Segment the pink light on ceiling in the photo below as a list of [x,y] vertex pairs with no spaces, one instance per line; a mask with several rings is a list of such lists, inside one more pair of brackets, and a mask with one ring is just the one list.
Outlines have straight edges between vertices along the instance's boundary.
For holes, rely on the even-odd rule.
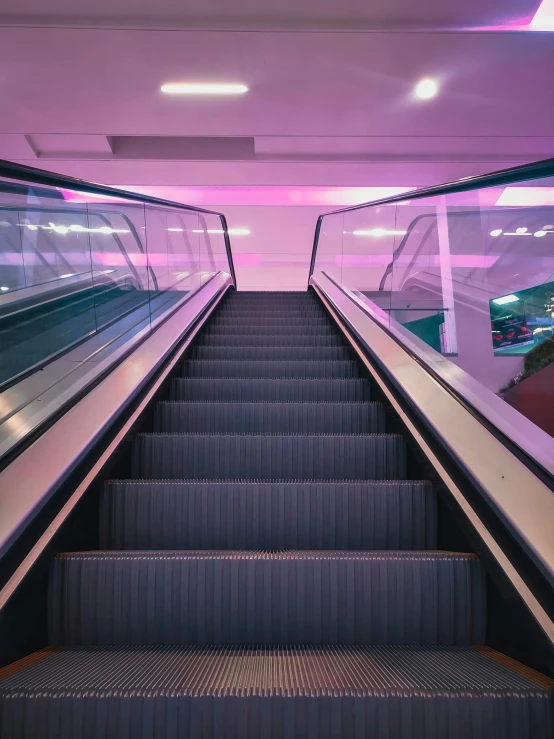
[[514,187],[506,187],[496,202],[497,206],[513,207],[514,206],[554,206],[554,187],[534,187],[516,186]]
[[543,0],[536,13],[529,25],[533,30],[549,30],[554,31],[554,0]]
[[[391,253],[385,254],[340,254],[335,256],[334,261],[337,266],[356,267],[385,267],[391,263]],[[451,267],[458,268],[476,268],[487,269],[494,265],[499,257],[495,255],[465,255],[459,254],[450,256]],[[395,266],[403,266],[414,265],[420,267],[441,267],[440,255],[428,255],[412,261],[412,255],[400,255],[395,261]]]
[[416,188],[403,186],[393,187],[317,187],[295,186],[265,186],[249,187],[245,186],[213,187],[144,186],[117,185],[122,189],[191,205],[207,207],[212,206],[251,205],[260,206],[315,206],[326,208],[354,205],[379,199],[414,190]]

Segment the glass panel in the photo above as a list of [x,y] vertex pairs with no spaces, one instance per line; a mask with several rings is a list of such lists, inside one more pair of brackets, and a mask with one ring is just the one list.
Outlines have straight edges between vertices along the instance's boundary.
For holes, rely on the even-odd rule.
[[48,360],[57,356],[96,331],[95,299],[86,208],[65,202],[57,189],[17,183],[7,180],[0,180],[0,204],[2,225],[0,231],[1,274],[0,281],[0,388]]
[[[554,178],[541,178],[500,187],[491,187],[438,196],[410,199],[394,204],[369,206],[323,217],[314,273],[327,272],[344,286],[361,292],[374,308],[378,308],[385,323],[409,335],[414,335],[445,356],[493,392],[500,393],[510,402],[512,397],[506,389],[530,378],[554,358]],[[342,217],[343,229],[337,228]]]
[[206,281],[221,269],[225,270],[227,261],[226,249],[223,225],[219,216],[202,213],[199,216],[200,258],[202,283]]
[[[167,206],[121,198],[115,190],[106,195],[77,191],[74,187],[58,188],[0,178],[0,390],[103,330],[107,341],[125,341],[125,334],[146,328],[189,293],[197,289],[218,270],[230,272],[221,218],[216,214],[201,214],[184,206]],[[88,356],[87,349],[78,350],[79,358]]]

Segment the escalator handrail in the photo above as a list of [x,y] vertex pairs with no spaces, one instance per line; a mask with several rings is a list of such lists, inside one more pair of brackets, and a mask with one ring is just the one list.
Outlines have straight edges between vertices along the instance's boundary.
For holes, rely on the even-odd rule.
[[[530,564],[525,576],[518,572],[525,585],[515,583],[505,566],[499,562],[549,638],[554,644],[554,597],[551,592],[554,581],[554,551],[548,527],[554,504],[554,465],[532,456],[532,440],[525,441],[525,422],[517,438],[490,418],[484,406],[491,401],[479,396],[479,388],[469,400],[440,370],[439,363],[448,361],[414,336],[404,337],[400,330],[382,319],[377,306],[372,307],[364,296],[341,285],[323,271],[309,282],[331,305],[383,376],[399,391],[407,415],[419,418],[458,467],[466,481],[459,492],[479,516],[479,511],[469,499],[463,487],[468,484],[477,491],[493,516],[502,524],[509,537],[519,547],[520,555],[512,548],[510,553],[497,541],[506,560],[517,570],[513,556],[526,559]],[[467,423],[462,434],[455,420],[459,420],[453,405],[444,411],[444,398],[449,398],[472,418],[506,453],[501,477],[475,439],[464,435],[468,430]],[[358,318],[369,319],[388,343],[384,345],[362,326]],[[442,402],[436,403],[435,391],[422,385],[423,373],[443,395]],[[546,451],[552,449],[551,438],[537,428],[535,433]],[[342,308],[343,303],[355,307],[356,317],[351,319]],[[494,534],[481,519],[484,533],[494,539]],[[501,405],[500,413],[516,413],[509,406]],[[402,351],[402,359],[395,355],[394,344]],[[333,290],[344,299],[342,303],[337,303]],[[525,485],[519,487],[517,480],[525,475]],[[443,426],[437,427],[437,418],[442,418]],[[442,416],[436,414],[436,408],[443,408]],[[510,494],[516,488],[517,498]],[[491,405],[491,412],[499,411]],[[517,509],[519,520],[513,515]],[[446,476],[451,475],[446,465]],[[531,605],[534,598],[538,607]],[[461,483],[453,480],[455,487]],[[478,459],[476,471],[473,466]]]
[[223,213],[150,196],[101,185],[83,180],[15,163],[0,159],[0,177],[62,189],[75,190],[82,193],[126,200],[147,205],[169,208],[180,211],[193,212],[217,216],[221,222],[226,250],[229,269],[235,288],[236,286],[236,278],[228,230],[227,221]]

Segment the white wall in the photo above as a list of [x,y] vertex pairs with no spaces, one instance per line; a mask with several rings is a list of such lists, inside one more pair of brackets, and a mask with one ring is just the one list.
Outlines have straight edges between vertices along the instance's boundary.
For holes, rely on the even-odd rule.
[[252,232],[247,236],[230,236],[239,290],[306,290],[316,221],[322,209],[321,207],[214,206],[214,209],[224,212],[230,228],[248,228]]

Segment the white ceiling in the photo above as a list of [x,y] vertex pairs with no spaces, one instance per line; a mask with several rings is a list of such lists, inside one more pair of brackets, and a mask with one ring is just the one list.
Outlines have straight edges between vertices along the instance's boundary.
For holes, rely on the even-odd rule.
[[[0,157],[110,183],[146,185],[424,185],[554,155],[554,98],[551,93],[554,58],[554,34],[478,31],[399,31],[399,26],[482,26],[532,16],[539,0],[470,0],[456,3],[432,0],[419,4],[402,0],[315,0],[261,4],[252,0],[165,1],[147,4],[140,0],[99,1],[93,5],[75,0],[1,0],[0,11]],[[239,98],[180,98],[163,96],[158,89],[163,82],[182,80],[245,82],[250,90]],[[199,26],[276,27],[375,27],[384,19],[395,29],[388,32],[229,31],[179,30],[179,25],[203,18]],[[412,88],[422,76],[434,76],[442,86],[438,98],[425,102],[413,100]],[[79,25],[87,17],[96,28],[56,28],[56,24]],[[2,27],[2,21],[19,15],[23,27]],[[157,18],[166,18],[170,30],[152,30]],[[39,27],[48,17],[52,27]],[[225,138],[216,144],[209,137]]]
[[87,25],[135,27],[258,28],[325,28],[361,30],[375,28],[447,28],[510,25],[528,22],[538,7],[540,0],[422,0],[330,0],[271,0],[158,0],[152,3],[141,0],[97,0],[93,2],[82,0],[2,0],[0,11],[0,22],[7,23],[70,25]]

